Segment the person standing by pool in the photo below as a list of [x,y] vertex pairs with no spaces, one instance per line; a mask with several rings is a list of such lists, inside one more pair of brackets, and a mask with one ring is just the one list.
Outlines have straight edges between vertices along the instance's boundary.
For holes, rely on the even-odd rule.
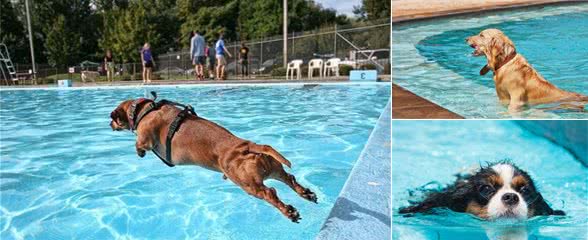
[[143,68],[143,83],[151,83],[151,79],[152,69],[155,65],[155,62],[153,58],[149,43],[145,43],[141,51],[141,57]]
[[249,57],[248,59],[249,48],[246,47],[245,43],[241,43],[241,47],[239,53],[239,60],[241,64],[241,75],[244,77],[248,77],[248,69]]
[[191,44],[190,51],[193,64],[195,67],[195,72],[197,80],[204,80],[204,73],[203,64],[204,66],[206,60],[205,51],[205,41],[204,37],[201,36],[199,31],[195,31],[195,34],[191,41]]
[[212,46],[213,44],[212,40],[210,43],[209,41],[205,50],[205,54],[208,60],[208,69],[209,77],[210,79],[214,79],[215,59],[215,50]]
[[113,57],[110,49],[108,49],[104,58],[104,65],[106,70],[107,76],[107,81],[109,82],[113,82],[114,66]]
[[216,51],[216,56],[217,66],[216,71],[217,79],[220,80],[224,80],[225,78],[225,66],[227,63],[225,56],[225,52],[229,57],[233,57],[230,53],[226,48],[224,42],[224,37],[222,33],[219,35],[219,39],[216,43],[215,49]]

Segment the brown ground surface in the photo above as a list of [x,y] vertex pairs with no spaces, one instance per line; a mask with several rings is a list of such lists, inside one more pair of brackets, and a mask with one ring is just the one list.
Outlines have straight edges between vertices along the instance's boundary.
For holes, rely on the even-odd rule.
[[392,118],[397,119],[463,119],[463,117],[423,98],[418,96],[407,90],[393,83],[392,88]]
[[403,21],[417,19],[471,12],[508,8],[519,6],[527,6],[550,3],[567,2],[570,1],[560,0],[392,0],[392,10],[393,22]]

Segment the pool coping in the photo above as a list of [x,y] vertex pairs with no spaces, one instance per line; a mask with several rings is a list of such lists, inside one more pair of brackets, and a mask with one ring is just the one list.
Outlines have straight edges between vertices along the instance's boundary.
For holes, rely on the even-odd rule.
[[[190,79],[164,80],[155,80],[149,84],[143,84],[142,80],[126,81],[116,81],[112,83],[106,82],[105,81],[84,83],[80,82],[73,82],[73,86],[67,88],[93,88],[114,87],[143,86],[160,86],[193,85],[233,85],[256,84],[273,84],[296,83],[338,83],[351,82],[347,76],[340,76],[342,77],[325,78],[321,79],[317,78],[313,79],[306,78],[285,80],[286,79],[232,79],[220,81],[216,80],[207,80],[201,81]],[[53,88],[66,89],[65,87],[61,88],[56,84],[43,84],[41,85],[0,85],[0,91],[5,90],[28,89],[44,89]],[[379,75],[377,82],[391,82],[391,75]]]
[[521,8],[536,7],[550,5],[561,5],[570,4],[585,3],[585,0],[540,0],[536,1],[515,2],[500,4],[496,4],[488,6],[483,6],[468,8],[459,8],[443,11],[425,12],[410,14],[404,16],[394,17],[392,19],[392,23],[405,23],[422,21],[434,19],[453,17],[473,14],[478,13],[484,13],[506,11]]
[[392,84],[392,119],[464,119],[464,117],[426,99],[417,95],[410,91],[396,84]]
[[181,88],[204,87],[223,87],[246,86],[293,86],[316,85],[388,85],[391,83],[387,81],[287,81],[289,82],[281,81],[279,82],[220,82],[195,84],[182,82],[178,84],[152,84],[144,85],[140,84],[134,85],[88,85],[72,87],[59,87],[55,86],[47,87],[33,87],[11,88],[0,88],[0,93],[6,91],[19,91],[42,90],[70,91],[81,90],[112,89],[137,89],[146,88],[144,89],[153,88]]
[[317,235],[316,240],[339,239],[389,239],[391,235],[391,181],[390,177],[391,169],[391,111],[392,103],[390,98],[388,103],[382,112],[366,144],[354,166],[329,215]]

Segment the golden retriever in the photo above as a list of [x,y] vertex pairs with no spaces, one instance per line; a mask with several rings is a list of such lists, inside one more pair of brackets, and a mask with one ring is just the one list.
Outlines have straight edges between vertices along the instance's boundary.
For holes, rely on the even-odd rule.
[[558,88],[543,78],[527,61],[522,55],[517,53],[513,42],[501,31],[497,29],[487,29],[482,31],[477,35],[467,37],[466,42],[474,49],[473,56],[486,56],[487,60],[487,64],[480,70],[480,75],[485,75],[488,71],[493,70],[495,86],[498,98],[503,105],[508,105],[508,112],[520,112],[525,105],[532,105],[554,103],[575,103],[575,108],[583,109],[584,105],[588,103],[588,96],[566,91]]

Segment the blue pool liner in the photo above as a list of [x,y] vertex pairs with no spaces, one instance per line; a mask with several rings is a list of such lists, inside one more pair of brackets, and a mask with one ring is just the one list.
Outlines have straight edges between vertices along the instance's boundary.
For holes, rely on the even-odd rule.
[[537,135],[547,138],[571,152],[583,165],[588,167],[588,121],[577,120],[575,121],[515,121],[525,129]]
[[391,204],[390,200],[391,188],[390,176],[391,162],[391,102],[389,101],[378,121],[367,143],[348,178],[328,217],[316,238],[317,240],[336,239],[389,239],[391,235]]

